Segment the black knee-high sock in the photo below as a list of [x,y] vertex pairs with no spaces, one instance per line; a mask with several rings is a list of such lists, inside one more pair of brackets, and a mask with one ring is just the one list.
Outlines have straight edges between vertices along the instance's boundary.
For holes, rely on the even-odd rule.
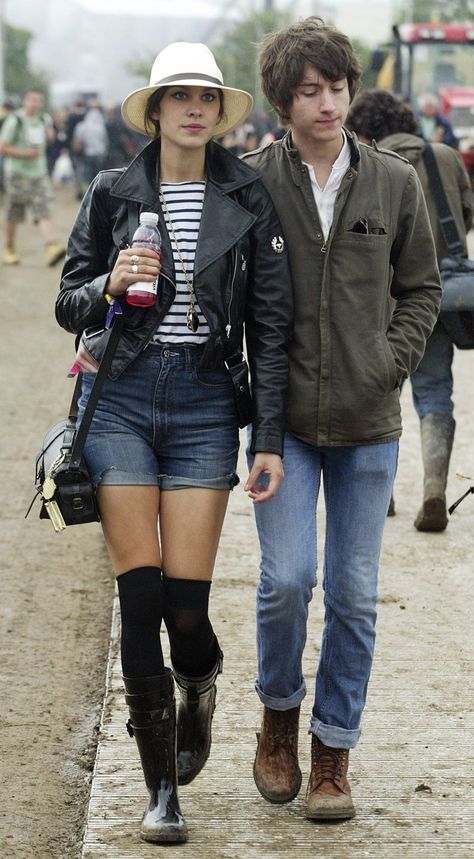
[[172,663],[177,671],[187,677],[202,677],[209,673],[215,665],[219,654],[218,643],[208,616],[208,607],[211,582],[207,581],[174,579],[163,576],[164,608],[163,616],[168,631]]
[[164,674],[164,662],[160,639],[160,630],[163,613],[163,592],[162,573],[160,567],[137,567],[117,577],[121,613],[121,650],[122,672],[125,677],[145,677]]

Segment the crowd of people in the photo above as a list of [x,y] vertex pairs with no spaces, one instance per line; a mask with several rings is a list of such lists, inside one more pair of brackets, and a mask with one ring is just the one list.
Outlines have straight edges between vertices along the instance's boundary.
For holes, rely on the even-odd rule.
[[[55,184],[74,183],[77,200],[81,200],[88,186],[100,170],[128,165],[144,145],[144,137],[132,129],[124,122],[119,105],[106,108],[95,98],[79,98],[72,106],[55,109],[49,115],[44,109],[44,98],[41,92],[33,88],[30,92],[39,93],[41,105],[36,111],[48,128],[45,140],[45,153],[47,174]],[[239,157],[280,139],[286,134],[289,125],[274,118],[268,110],[252,111],[244,122],[221,139],[221,144]],[[449,121],[439,113],[439,101],[436,95],[424,92],[419,98],[416,114],[416,134],[426,141],[443,142],[457,150],[458,142]],[[17,116],[24,112],[24,100],[17,99],[6,99],[0,109],[0,131],[10,116]],[[0,191],[5,190],[5,149],[2,155],[0,141]]]
[[[58,183],[75,180],[78,200],[82,199],[86,189],[99,170],[128,165],[145,144],[145,138],[124,123],[119,104],[106,108],[96,98],[84,99],[80,98],[72,106],[55,109],[48,115],[51,131],[46,143],[46,158],[48,174]],[[250,113],[246,121],[223,138],[221,144],[239,156],[283,135],[286,129],[275,126],[269,113],[265,111]],[[18,99],[6,99],[0,109],[0,130],[9,116],[24,108]],[[2,157],[0,155],[0,189],[4,189]],[[41,108],[44,114],[44,101]]]
[[[263,708],[253,773],[257,789],[269,803],[288,803],[299,793],[302,777],[298,759],[299,708],[307,690],[302,665],[310,603],[317,576],[317,503],[323,486],[326,512],[323,582],[325,614],[319,663],[312,683],[311,764],[304,814],[312,821],[344,820],[356,814],[349,781],[349,754],[359,740],[374,652],[379,556],[396,473],[401,422],[400,390],[409,377],[422,428],[426,488],[416,526],[420,531],[446,528],[446,481],[454,430],[450,343],[437,318],[442,294],[437,260],[445,253],[420,155],[424,145],[415,113],[388,92],[359,92],[362,69],[348,37],[313,16],[264,37],[259,60],[262,90],[279,119],[274,129],[262,115],[251,115],[252,96],[226,84],[211,52],[202,44],[173,43],[157,54],[148,85],[132,92],[108,119],[98,104],[78,104],[56,132],[40,117],[41,95],[31,90],[23,104],[26,126],[16,131],[9,117],[0,136],[6,160],[7,252],[14,256],[14,229],[29,199],[14,196],[19,187],[11,163],[40,163],[41,175],[30,175],[36,216],[45,231],[47,144],[70,154],[81,203],[68,246],[56,308],[58,324],[82,339],[76,358],[83,369],[80,421],[114,320],[122,317],[121,337],[87,437],[84,454],[96,490],[104,536],[117,580],[121,613],[121,657],[130,736],[135,738],[150,798],[139,829],[143,840],[161,843],[186,841],[187,827],[178,798],[178,787],[199,775],[210,752],[217,679],[223,667],[223,654],[208,613],[215,558],[230,491],[236,486],[239,427],[248,426],[248,475],[244,487],[254,507],[261,554],[257,602],[257,695]],[[458,154],[441,142],[433,145],[464,241],[472,219],[472,194]],[[159,219],[161,252],[131,244],[139,213],[151,209]],[[136,283],[158,283],[155,305],[147,309],[127,303],[127,288]],[[159,637],[163,623],[169,638],[171,666],[166,667]]]
[[[105,109],[97,99],[92,99],[78,99],[70,108],[59,108],[48,114],[44,109],[44,99],[41,106],[41,113],[47,120],[51,131],[46,142],[46,159],[48,175],[54,176],[55,167],[60,156],[66,154],[68,160],[64,162],[63,172],[59,171],[56,179],[65,181],[75,176],[77,180],[78,199],[82,199],[83,193],[100,169],[127,165],[143,144],[143,137],[127,127],[122,118],[119,105]],[[10,115],[17,115],[18,110],[24,110],[24,104],[18,105],[17,101],[9,99],[4,103],[0,112],[0,129],[4,124]]]
[[[5,237],[2,261],[5,266],[18,265],[22,259],[17,243],[17,226],[26,219],[26,209],[31,208],[34,223],[38,225],[45,241],[45,262],[53,267],[65,257],[65,249],[56,239],[52,210],[53,186],[70,183],[74,185],[76,200],[81,201],[90,184],[102,169],[126,167],[145,145],[145,137],[125,123],[119,104],[106,110],[96,98],[78,99],[72,107],[56,109],[50,114],[45,109],[45,97],[41,91],[33,87],[25,93],[22,101],[7,99],[0,110],[0,189],[5,195],[4,233]],[[283,128],[273,128],[270,116],[264,111],[250,115],[236,128],[231,130],[222,140],[223,146],[239,156],[254,149],[263,143],[276,139],[284,133]]]

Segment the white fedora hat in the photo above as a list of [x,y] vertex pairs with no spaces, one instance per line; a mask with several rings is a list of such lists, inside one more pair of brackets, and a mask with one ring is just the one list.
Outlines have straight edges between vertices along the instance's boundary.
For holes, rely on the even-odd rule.
[[158,54],[152,66],[149,86],[135,90],[126,97],[122,105],[122,114],[125,121],[131,128],[149,136],[155,136],[145,126],[145,113],[149,97],[160,88],[176,85],[210,87],[221,90],[223,94],[224,112],[216,127],[216,137],[222,136],[242,123],[252,108],[253,102],[252,96],[245,91],[223,86],[223,76],[209,48],[201,43],[176,42],[169,45]]

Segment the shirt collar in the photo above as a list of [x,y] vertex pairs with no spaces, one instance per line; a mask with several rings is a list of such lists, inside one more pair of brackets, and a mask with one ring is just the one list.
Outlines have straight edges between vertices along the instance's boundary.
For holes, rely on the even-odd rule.
[[[346,170],[350,163],[351,157],[351,152],[348,140],[347,135],[344,129],[341,129],[343,136],[343,145],[331,169],[331,174],[332,174]],[[312,166],[307,162],[301,162],[308,167]]]

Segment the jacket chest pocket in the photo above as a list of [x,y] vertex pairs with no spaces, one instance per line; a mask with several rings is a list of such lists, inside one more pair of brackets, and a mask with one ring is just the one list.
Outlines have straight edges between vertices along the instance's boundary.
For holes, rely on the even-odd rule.
[[365,296],[368,301],[373,301],[374,294],[386,293],[389,280],[390,254],[390,247],[389,236],[385,233],[366,234],[349,231],[344,231],[334,238],[331,248],[331,276],[333,284],[337,284],[338,290],[332,289],[332,294],[338,294],[342,297],[355,290]]

